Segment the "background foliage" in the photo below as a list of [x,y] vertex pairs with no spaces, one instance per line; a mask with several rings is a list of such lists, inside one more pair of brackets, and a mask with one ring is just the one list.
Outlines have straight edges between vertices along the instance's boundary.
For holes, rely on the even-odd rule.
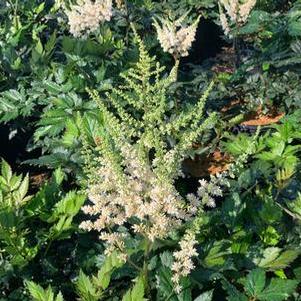
[[[301,260],[301,192],[300,188],[301,114],[300,66],[301,60],[301,1],[284,1],[258,0],[247,21],[237,32],[234,41],[223,33],[220,24],[218,0],[190,0],[174,1],[130,0],[113,2],[113,19],[101,25],[98,30],[84,39],[72,37],[61,0],[5,0],[0,2],[0,119],[1,151],[0,200],[0,300],[32,300],[43,301],[82,300],[86,301],[109,300],[139,301],[145,300],[196,301],[224,300],[233,301],[262,301],[300,300]],[[139,58],[139,52],[130,23],[134,25],[149,54],[166,67],[162,80],[166,80],[173,64],[173,58],[161,49],[153,24],[153,17],[176,18],[188,12],[188,21],[195,20],[198,15],[202,15],[189,57],[181,59],[176,82],[169,85],[166,98],[168,105],[164,118],[171,120],[184,112],[191,112],[212,81],[214,85],[207,99],[203,115],[198,111],[193,115],[198,123],[214,113],[215,123],[199,134],[186,153],[182,168],[186,178],[176,180],[175,186],[180,194],[195,193],[200,179],[210,180],[211,170],[223,171],[234,165],[227,178],[229,185],[223,188],[223,196],[215,198],[216,208],[205,208],[198,220],[200,230],[196,235],[198,256],[193,259],[195,267],[191,274],[181,280],[182,292],[176,293],[172,279],[173,254],[187,229],[192,226],[189,222],[175,231],[165,240],[157,240],[147,256],[147,276],[138,272],[145,256],[145,247],[139,239],[132,239],[128,246],[130,262],[124,263],[115,252],[107,257],[97,232],[86,232],[78,228],[84,218],[80,208],[89,201],[86,194],[88,161],[96,155],[100,142],[107,133],[109,126],[96,100],[90,97],[89,91],[97,90],[101,100],[115,113],[121,104],[129,111],[129,105],[117,99],[114,108],[105,97],[124,84],[121,74],[131,70]],[[247,123],[263,117],[276,121],[265,123]],[[167,145],[173,146],[179,137],[167,136]],[[218,152],[222,157],[221,162],[211,162]],[[137,95],[128,90],[134,99]],[[146,92],[140,98],[149,96]]]

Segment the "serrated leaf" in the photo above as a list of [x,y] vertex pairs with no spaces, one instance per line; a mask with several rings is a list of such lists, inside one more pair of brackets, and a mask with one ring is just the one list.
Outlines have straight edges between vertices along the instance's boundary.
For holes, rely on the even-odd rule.
[[44,296],[44,290],[40,285],[33,283],[35,282],[30,281],[26,281],[25,283],[27,288],[28,289],[30,294],[33,299],[38,301],[43,300]]
[[8,184],[12,177],[12,170],[9,164],[4,160],[2,160],[1,165],[1,173],[3,177],[6,181]]
[[48,56],[52,51],[54,48],[56,44],[57,38],[56,40],[57,36],[57,32],[55,30],[51,35],[45,46],[45,50],[47,53]]
[[64,301],[64,300],[62,295],[60,291],[56,297],[56,299],[52,289],[50,285],[47,289],[43,289],[43,287],[37,284],[32,281],[25,281],[26,288],[27,288],[30,294],[33,301]]
[[225,240],[221,240],[223,241],[215,241],[211,247],[210,248],[206,256],[203,260],[203,262],[206,268],[207,267],[220,266],[224,264],[227,255],[231,252],[229,242]]
[[10,190],[14,190],[18,189],[18,188],[20,185],[22,181],[22,176],[17,176],[13,175],[11,179],[9,184],[10,186]]
[[84,274],[82,270],[80,270],[78,279],[76,283],[76,289],[78,293],[78,294],[81,298],[80,300],[98,301],[102,293],[94,286],[91,280],[88,276]]
[[263,250],[262,254],[261,254],[257,257],[253,259],[253,262],[258,266],[264,268],[266,267],[278,257],[281,251],[281,249],[277,247],[271,247]]
[[103,289],[106,289],[109,285],[111,278],[111,276],[115,269],[116,269],[124,265],[124,262],[119,258],[117,253],[115,252],[108,256],[107,256],[103,265],[98,273],[97,279],[96,280]]
[[241,199],[238,193],[233,193],[230,197],[226,199],[222,206],[222,215],[225,222],[226,223],[231,225],[232,227],[237,221],[237,220],[244,209],[245,209],[246,205]]
[[301,252],[301,250],[296,249],[286,250],[282,252],[281,248],[272,247],[264,250],[264,252],[260,258],[256,258],[253,260],[255,264],[259,266],[260,267],[274,271],[275,270],[284,269],[299,256]]
[[78,138],[79,134],[79,128],[74,120],[72,120],[68,119],[66,123],[66,128],[62,138],[64,145],[69,146],[69,147],[73,145],[75,139]]
[[265,301],[279,301],[286,300],[295,290],[298,284],[298,281],[285,279],[273,278],[268,286],[259,294],[258,295],[258,299]]
[[247,275],[245,283],[245,287],[246,293],[250,296],[254,297],[258,296],[260,292],[264,289],[266,280],[266,278],[264,270],[260,269],[256,269],[254,270],[253,270]]
[[173,261],[174,260],[173,257],[172,253],[168,251],[166,251],[162,253],[161,252],[160,257],[162,265],[167,267],[170,268],[172,267]]
[[63,296],[61,292],[60,291],[55,299],[55,301],[64,301],[64,300]]
[[27,174],[21,183],[18,189],[18,198],[19,196],[18,202],[20,202],[20,205],[23,205],[25,197],[28,191],[29,185],[29,178],[28,174]]
[[237,290],[235,286],[230,283],[226,280],[222,280],[222,284],[224,289],[227,293],[228,294],[227,299],[229,301],[248,301],[248,300],[247,296]]
[[51,216],[48,221],[48,222],[52,222],[58,219],[63,216],[68,216],[72,217],[76,215],[80,210],[86,198],[84,195],[78,194],[78,193],[74,191],[69,191],[64,198],[55,204],[55,207]]
[[62,90],[61,86],[52,81],[48,80],[44,80],[43,84],[47,91],[49,91],[51,93],[58,94],[62,92]]
[[45,8],[45,4],[43,1],[42,3],[37,6],[36,6],[34,10],[36,14],[40,14],[44,9]]
[[145,288],[144,282],[144,278],[142,277],[138,277],[138,278],[134,280],[135,282],[135,286],[134,284],[133,288],[129,289],[125,295],[123,296],[122,301],[143,301],[148,300],[144,298],[144,286]]
[[2,93],[2,96],[15,103],[22,102],[23,100],[23,95],[19,92],[16,90],[11,89],[11,90],[6,91]]
[[182,290],[179,294],[174,291],[174,285],[171,279],[172,279],[172,273],[170,269],[166,267],[161,267],[158,272],[157,277],[157,287],[162,296],[166,297],[164,298],[169,298],[169,301],[190,301],[192,300],[191,296],[190,281],[188,277],[181,279],[180,284],[182,288]]

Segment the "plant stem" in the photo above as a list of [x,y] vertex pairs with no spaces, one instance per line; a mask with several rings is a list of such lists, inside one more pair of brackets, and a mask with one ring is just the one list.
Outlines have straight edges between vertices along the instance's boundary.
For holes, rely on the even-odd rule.
[[234,44],[235,60],[235,65],[236,69],[238,68],[241,62],[240,51],[240,42],[238,37],[234,37]]
[[44,253],[44,257],[46,257],[49,251],[50,247],[51,247],[53,242],[53,238],[50,238],[49,242],[46,248]]
[[145,289],[147,295],[149,290],[148,279],[148,264],[149,254],[151,250],[152,246],[152,242],[147,238],[146,239],[146,245],[144,255],[144,260],[142,274],[143,272],[143,277],[145,284]]

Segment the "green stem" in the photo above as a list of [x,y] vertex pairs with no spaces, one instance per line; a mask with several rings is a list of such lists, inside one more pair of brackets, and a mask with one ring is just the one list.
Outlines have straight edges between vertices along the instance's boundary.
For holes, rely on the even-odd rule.
[[152,243],[147,237],[146,239],[146,245],[144,255],[144,260],[142,274],[143,272],[143,277],[145,284],[145,291],[147,295],[149,291],[148,278],[148,261],[150,252],[152,248]]
[[[176,83],[178,79],[178,74],[180,61],[180,57],[179,59],[175,54],[174,57],[175,63],[174,67],[171,72],[173,73],[171,74],[173,78],[172,78],[174,83]],[[175,108],[177,112],[179,108],[178,104],[178,100],[176,99],[175,99]]]
[[53,238],[50,238],[49,242],[46,248],[44,253],[44,257],[46,257],[49,251],[50,247],[51,247],[54,240]]
[[15,5],[15,11],[14,9],[15,17],[17,15],[18,5],[18,0],[16,0]]
[[179,69],[180,59],[178,56],[174,55],[173,57],[174,57],[175,62],[173,70],[172,69],[173,74],[173,78],[174,82],[176,82],[178,78],[178,73]]

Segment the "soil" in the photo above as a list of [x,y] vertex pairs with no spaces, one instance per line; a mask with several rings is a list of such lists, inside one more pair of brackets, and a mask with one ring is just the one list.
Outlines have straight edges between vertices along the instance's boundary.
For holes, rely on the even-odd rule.
[[[246,115],[243,122],[240,123],[240,125],[245,126],[264,126],[277,123],[285,116],[285,113],[281,112],[280,112],[274,107],[268,109],[270,110],[266,114],[262,112],[262,108],[260,106],[257,110]],[[243,101],[239,100],[232,100],[228,105],[224,106],[221,110],[222,113],[227,113],[237,107],[238,107],[243,104]]]
[[285,113],[275,113],[277,114],[271,113],[273,114],[263,115],[259,114],[256,116],[241,123],[241,125],[250,126],[261,126],[273,124],[277,123],[284,117]]
[[51,174],[48,172],[40,172],[42,173],[38,173],[30,175],[30,179],[31,189],[33,190],[37,190],[50,179]]
[[208,177],[208,175],[215,175],[222,172],[227,170],[231,161],[231,157],[228,155],[217,150],[208,156],[204,156],[196,155],[194,159],[188,159],[184,160],[183,165],[183,171],[188,174],[194,177]]
[[231,110],[235,108],[236,107],[237,107],[241,106],[242,102],[241,100],[232,100],[229,104],[225,105],[221,110],[222,113],[226,113]]

